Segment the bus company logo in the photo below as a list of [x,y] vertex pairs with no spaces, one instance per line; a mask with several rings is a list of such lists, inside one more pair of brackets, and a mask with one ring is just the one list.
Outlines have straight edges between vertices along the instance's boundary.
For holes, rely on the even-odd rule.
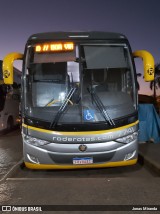
[[153,68],[149,68],[148,70],[148,74],[151,75],[153,75],[154,71],[153,72]]
[[10,76],[10,72],[7,70],[5,70],[4,73],[4,78],[8,78]]
[[79,151],[83,152],[87,150],[87,146],[85,145],[80,145],[79,147]]

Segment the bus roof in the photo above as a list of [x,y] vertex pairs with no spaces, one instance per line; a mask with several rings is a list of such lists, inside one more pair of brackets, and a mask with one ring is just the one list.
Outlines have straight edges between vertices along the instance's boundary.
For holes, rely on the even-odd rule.
[[84,32],[52,32],[42,33],[34,34],[29,37],[28,42],[35,42],[35,43],[39,41],[48,40],[62,40],[60,39],[67,40],[72,40],[70,39],[79,40],[83,40],[94,39],[92,40],[101,39],[116,39],[118,40],[123,39],[127,39],[123,34],[110,32],[92,31],[86,31]]

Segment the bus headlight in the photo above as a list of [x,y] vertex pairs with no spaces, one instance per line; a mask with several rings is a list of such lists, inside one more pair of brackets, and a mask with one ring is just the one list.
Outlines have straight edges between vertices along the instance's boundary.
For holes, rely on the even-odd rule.
[[130,135],[128,135],[124,137],[116,139],[115,141],[121,143],[126,143],[126,144],[138,139],[138,132],[135,132]]
[[125,161],[129,160],[135,156],[136,154],[136,150],[132,152],[125,155],[124,160]]
[[49,144],[49,142],[44,140],[33,137],[26,135],[23,134],[23,139],[26,143],[36,146],[43,146],[47,144]]

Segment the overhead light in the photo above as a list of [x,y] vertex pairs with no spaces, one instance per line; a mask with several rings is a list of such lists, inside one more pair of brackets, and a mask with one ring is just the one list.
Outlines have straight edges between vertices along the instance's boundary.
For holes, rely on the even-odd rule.
[[81,37],[88,38],[90,36],[88,35],[71,35],[68,37],[72,38],[76,37],[74,38],[78,37],[76,38],[80,37],[81,39]]

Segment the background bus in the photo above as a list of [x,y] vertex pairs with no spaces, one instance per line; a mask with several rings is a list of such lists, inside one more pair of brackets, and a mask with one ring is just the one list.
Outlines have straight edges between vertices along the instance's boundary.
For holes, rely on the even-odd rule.
[[17,59],[23,59],[22,84],[22,103],[21,107],[22,117],[23,152],[25,165],[29,168],[36,169],[61,169],[122,166],[135,164],[138,156],[138,128],[137,77],[134,62],[134,57],[139,57],[143,59],[144,67],[144,77],[146,81],[150,81],[154,79],[154,60],[151,54],[146,51],[142,50],[132,53],[128,40],[124,35],[116,33],[102,32],[53,32],[32,35],[28,40],[26,44],[24,55],[19,53],[11,53],[5,56],[3,63],[4,80],[6,84],[13,84],[12,73],[13,61]]
[[18,69],[14,68],[14,84],[12,85],[5,85],[3,81],[2,68],[2,62],[0,59],[0,132],[6,130],[10,130],[15,126],[19,124],[19,112],[20,94],[21,77],[21,73]]

